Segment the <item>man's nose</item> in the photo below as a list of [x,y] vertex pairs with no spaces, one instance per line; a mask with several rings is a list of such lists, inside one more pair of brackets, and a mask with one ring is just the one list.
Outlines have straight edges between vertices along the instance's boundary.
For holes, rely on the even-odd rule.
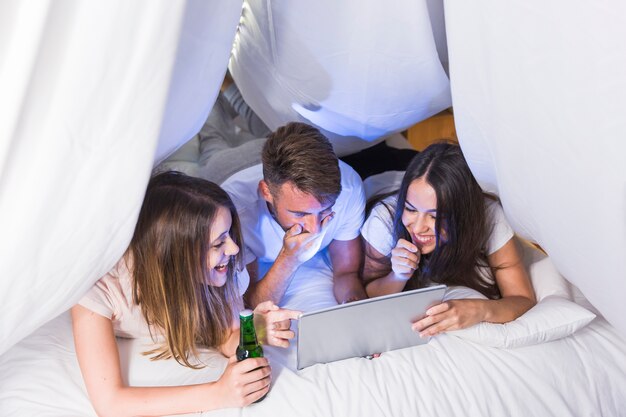
[[319,233],[321,229],[321,224],[317,217],[312,215],[306,217],[305,220],[303,227],[306,231],[310,233],[315,234]]

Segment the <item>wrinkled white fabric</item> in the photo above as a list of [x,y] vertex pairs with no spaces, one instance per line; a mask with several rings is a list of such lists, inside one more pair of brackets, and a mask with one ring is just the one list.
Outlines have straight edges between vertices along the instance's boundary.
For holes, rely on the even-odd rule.
[[[376,359],[355,358],[296,370],[296,341],[287,349],[263,346],[272,367],[272,388],[265,400],[241,409],[233,408],[203,413],[204,416],[252,416],[256,417],[327,416],[389,417],[402,416],[567,416],[620,416],[626,405],[626,341],[601,316],[570,336],[549,342],[513,349],[496,349],[446,334],[433,337],[428,344],[384,353]],[[0,359],[0,407],[7,415],[68,416],[95,416],[87,395],[74,352],[69,315],[64,314],[41,328],[15,346]],[[180,366],[174,360],[152,361],[140,353],[150,347],[144,339],[118,340],[124,379],[134,386],[186,384],[201,383],[219,378],[226,364],[226,358],[208,351],[203,357],[206,368],[194,370]],[[322,254],[318,254],[297,271],[284,300],[289,308],[307,311],[336,305],[332,290],[332,273],[326,265]],[[549,311],[534,309],[545,323],[550,323]]]
[[[393,5],[376,0],[262,0],[246,2],[230,65],[231,72],[244,98],[271,130],[290,121],[310,122],[320,128],[331,138],[338,154],[342,155],[368,146],[367,142],[355,140],[355,136],[370,141],[406,128],[450,106],[449,81],[439,58],[435,36],[440,46],[445,44],[440,0],[398,0]],[[441,54],[445,55],[445,47],[439,47]]]
[[626,156],[626,119],[623,114],[626,104],[626,54],[623,44],[626,34],[626,4],[617,0],[532,2],[518,0],[505,2],[485,1],[472,2],[446,1],[446,22],[456,128],[462,148],[477,179],[484,187],[499,194],[505,211],[515,231],[540,244],[547,252],[561,274],[578,287],[612,324],[626,334],[626,305],[623,300],[626,293]]
[[165,0],[49,1],[26,1],[2,2],[0,9],[0,165],[0,354],[39,326],[74,304],[87,289],[116,263],[129,243],[154,160],[164,157],[199,130],[214,101],[226,67],[241,10],[241,1],[225,0],[174,2]]

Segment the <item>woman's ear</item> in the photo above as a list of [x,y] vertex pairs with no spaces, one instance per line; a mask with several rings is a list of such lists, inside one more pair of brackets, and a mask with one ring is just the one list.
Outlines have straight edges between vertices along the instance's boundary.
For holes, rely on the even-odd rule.
[[273,197],[271,193],[269,185],[264,181],[266,180],[260,180],[259,183],[259,189],[263,198],[270,204],[273,205]]

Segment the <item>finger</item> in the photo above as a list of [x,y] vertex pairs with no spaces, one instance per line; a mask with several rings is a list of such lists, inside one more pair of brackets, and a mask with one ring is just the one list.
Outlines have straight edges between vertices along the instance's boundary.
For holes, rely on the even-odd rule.
[[415,322],[411,326],[413,331],[418,332],[422,331],[423,330],[429,326],[433,324],[432,317],[426,316],[428,317],[426,317]]
[[235,365],[240,373],[246,373],[251,371],[257,368],[265,367],[269,367],[269,363],[267,358],[249,358],[240,362]]
[[297,320],[302,313],[301,311],[286,309],[279,309],[278,311],[272,312],[271,316],[271,320],[273,323],[287,321],[292,319]]
[[399,239],[396,245],[396,247],[406,248],[405,249],[411,252],[416,253],[418,252],[418,249],[416,245],[406,240],[401,238],[402,239]]
[[320,232],[316,233],[314,233],[306,232],[299,235],[298,237],[300,240],[301,245],[304,245],[309,244],[313,242],[318,239],[321,239],[324,235],[320,229]]
[[333,211],[322,220],[321,224],[321,228],[320,232],[325,230],[333,219],[335,215],[335,212]]
[[272,302],[273,301],[268,300],[260,303],[255,307],[254,311],[255,313],[264,314],[268,312],[273,311],[279,310],[279,307]]
[[[288,341],[289,340],[289,339],[293,339],[295,337],[295,333],[293,331],[289,330],[277,330],[272,332],[272,337],[276,338],[276,339]],[[287,345],[288,345],[288,342],[287,341]]]
[[445,313],[440,314],[427,316],[412,324],[412,329],[415,331],[422,331],[442,320],[446,318]]
[[438,322],[434,325],[421,332],[420,333],[420,337],[425,337],[434,336],[444,331],[451,330],[454,325],[454,320],[448,318]]
[[393,260],[391,261],[398,265],[409,267],[413,269],[417,269],[417,259],[413,260],[408,258],[402,257],[395,257],[391,259]]
[[248,395],[263,389],[269,386],[271,382],[271,376],[267,376],[263,378],[253,382],[246,384],[243,391],[244,395]]
[[[271,369],[268,365],[263,367],[257,368],[241,375],[240,381],[245,385],[261,380],[271,375]],[[244,362],[246,361],[241,361]]]
[[253,403],[261,398],[269,392],[270,386],[269,382],[265,385],[263,385],[261,389],[254,391],[250,392],[245,398],[245,405],[248,405]]
[[448,302],[444,302],[431,307],[426,311],[426,315],[430,316],[443,313],[444,312],[449,310],[450,309],[450,305]]
[[447,311],[437,314],[426,317],[420,320],[422,327],[416,330],[423,332],[429,330],[434,326],[443,321],[450,322],[450,320],[455,321],[449,309]]
[[271,346],[283,348],[288,348],[289,346],[289,341],[275,337],[272,336],[268,342]]
[[302,233],[302,226],[299,224],[295,224],[287,231],[287,235],[290,236],[294,236],[298,235]]
[[412,275],[416,268],[415,268],[398,263],[392,263],[392,268],[395,273],[399,273],[404,275],[406,274],[410,276],[411,275]]
[[283,320],[281,321],[277,321],[272,323],[271,326],[271,330],[285,330],[290,328],[291,321],[289,320]]
[[419,258],[417,254],[411,252],[404,248],[399,248],[397,247],[392,250],[392,257],[396,257],[400,259],[408,259],[415,262],[418,262]]

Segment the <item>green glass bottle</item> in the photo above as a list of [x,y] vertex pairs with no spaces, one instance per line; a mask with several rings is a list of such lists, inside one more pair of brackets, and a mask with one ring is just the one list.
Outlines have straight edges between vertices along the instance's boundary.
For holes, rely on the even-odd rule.
[[[263,350],[257,339],[253,318],[254,318],[253,310],[246,309],[240,312],[240,341],[236,351],[237,360],[240,361],[250,358],[263,357]],[[265,395],[258,400],[254,403],[264,400]]]
[[238,362],[248,358],[263,357],[263,350],[257,339],[253,319],[254,315],[252,310],[246,309],[240,312],[240,341],[236,353]]

